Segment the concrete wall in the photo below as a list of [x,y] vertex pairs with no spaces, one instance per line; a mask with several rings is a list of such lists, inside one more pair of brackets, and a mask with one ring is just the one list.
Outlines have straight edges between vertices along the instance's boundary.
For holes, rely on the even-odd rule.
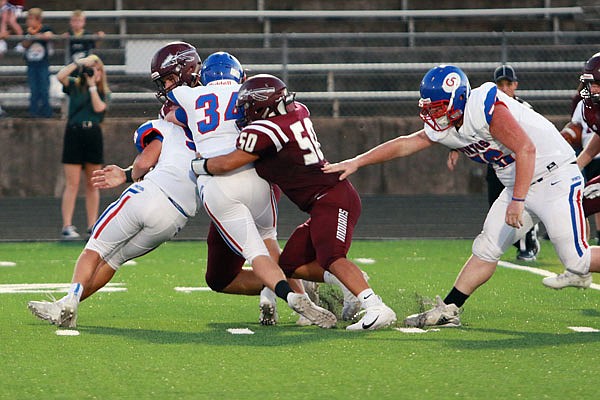
[[[0,119],[0,145],[2,157],[0,161],[0,197],[61,196],[64,184],[61,159],[65,121],[50,119],[8,119]],[[363,168],[350,179],[361,194],[457,194],[480,193],[485,189],[484,174],[485,170],[483,166],[461,157],[456,171],[450,173],[446,167],[447,148],[441,146],[435,146],[413,156]],[[314,124],[326,158],[332,162],[351,157],[396,136],[410,133],[421,128],[422,124],[418,118],[314,118]],[[130,165],[136,154],[132,141],[132,133],[143,121],[141,119],[107,119],[103,124],[106,163],[113,163],[123,166]],[[561,128],[567,118],[556,118],[555,124]],[[115,189],[114,194],[121,192]]]

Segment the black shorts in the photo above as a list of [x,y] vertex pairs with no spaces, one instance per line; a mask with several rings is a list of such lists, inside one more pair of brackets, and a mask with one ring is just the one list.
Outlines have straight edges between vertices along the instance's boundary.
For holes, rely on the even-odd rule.
[[62,160],[63,164],[83,164],[87,163],[94,164],[104,164],[103,151],[103,142],[102,131],[99,124],[93,124],[87,128],[81,125],[67,125],[64,136]]

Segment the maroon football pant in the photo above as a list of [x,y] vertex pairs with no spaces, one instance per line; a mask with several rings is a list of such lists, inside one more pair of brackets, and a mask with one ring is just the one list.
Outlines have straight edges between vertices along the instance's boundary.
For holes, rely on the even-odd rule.
[[280,257],[280,265],[287,277],[291,277],[297,268],[312,261],[317,260],[320,266],[327,270],[334,261],[340,258],[345,258],[351,245],[354,229],[358,221],[361,211],[361,202],[358,193],[348,180],[343,180],[328,191],[322,194],[315,200],[309,213],[311,218],[296,228],[287,242]]

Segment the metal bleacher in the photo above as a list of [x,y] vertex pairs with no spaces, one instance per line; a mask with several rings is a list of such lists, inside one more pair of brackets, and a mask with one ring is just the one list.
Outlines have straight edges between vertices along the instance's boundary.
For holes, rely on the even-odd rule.
[[[153,87],[146,72],[130,72],[124,49],[128,42],[185,40],[195,45],[203,57],[214,51],[225,49],[235,54],[252,73],[268,72],[281,76],[303,101],[309,102],[314,114],[340,116],[365,115],[414,115],[419,83],[423,73],[433,65],[444,63],[455,63],[467,72],[474,86],[490,79],[491,72],[498,64],[508,62],[516,68],[520,77],[520,96],[535,103],[537,109],[550,115],[566,112],[565,104],[573,93],[583,62],[600,46],[600,33],[593,31],[564,31],[560,28],[585,14],[581,7],[425,10],[265,10],[253,10],[87,10],[88,26],[93,21],[103,21],[112,25],[97,51],[106,64],[115,103],[122,104],[125,117],[147,109],[148,104],[154,102]],[[12,116],[24,115],[28,96],[25,68],[19,55],[10,50],[0,64],[0,103]],[[212,21],[239,21],[252,22],[251,33],[136,33],[134,28],[144,21],[149,23],[161,19],[163,25],[196,20],[199,26]],[[469,31],[469,22],[483,19],[523,21],[523,25],[537,23],[538,31]],[[365,21],[391,28],[390,22],[398,24],[397,31],[370,31],[366,32],[332,31],[327,25],[361,23]],[[463,21],[464,31],[436,31],[424,29],[422,24],[431,21],[457,21]],[[64,38],[56,37],[51,72],[55,73],[64,63]],[[291,21],[313,27],[314,31],[293,33],[281,31],[278,21]],[[43,14],[49,24],[64,24],[70,16],[70,11],[50,10]],[[60,106],[60,99],[53,98],[55,107]],[[21,38],[13,37],[11,45]]]

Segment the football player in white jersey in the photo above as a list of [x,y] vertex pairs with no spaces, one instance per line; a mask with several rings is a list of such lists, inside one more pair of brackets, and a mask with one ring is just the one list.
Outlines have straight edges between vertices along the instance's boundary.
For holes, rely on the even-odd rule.
[[411,326],[460,326],[459,309],[476,289],[490,279],[502,254],[538,221],[543,222],[561,261],[570,272],[579,275],[600,271],[600,247],[590,247],[587,242],[586,226],[581,202],[583,178],[575,162],[575,152],[563,138],[553,124],[539,114],[498,90],[494,82],[487,82],[472,91],[467,76],[457,66],[443,65],[431,69],[420,82],[420,117],[425,122],[424,129],[408,135],[395,138],[351,159],[324,167],[326,172],[342,172],[341,180],[363,166],[410,155],[438,143],[460,151],[475,162],[492,163],[505,188],[488,212],[482,231],[474,241],[471,255],[459,274],[452,289],[443,301],[438,295],[435,308],[423,313],[411,315],[405,319],[405,324]]
[[[186,224],[189,218],[195,215],[198,206],[195,188],[195,177],[190,173],[189,165],[195,154],[191,135],[177,125],[158,119],[143,123],[134,133],[134,143],[140,152],[134,161],[132,169],[127,172],[135,182],[125,189],[119,198],[106,208],[93,227],[91,236],[76,263],[71,286],[67,295],[58,301],[30,301],[27,306],[38,317],[57,325],[72,328],[76,326],[78,304],[108,283],[124,262],[148,253],[175,236]],[[94,181],[99,182],[98,187],[115,187],[103,181],[117,170],[124,178],[118,184],[125,181],[126,172],[113,165],[99,171]]]
[[[328,328],[335,325],[336,319],[333,313],[313,303],[306,293],[295,293],[276,261],[280,251],[276,236],[277,204],[271,185],[257,175],[252,165],[247,165],[222,176],[199,175],[197,182],[201,203],[223,239],[235,253],[245,258],[252,266],[253,274],[242,273],[240,265],[214,265],[209,262],[208,269],[220,269],[216,271],[207,271],[207,282],[218,291],[237,294],[266,294],[270,288],[270,296],[261,296],[261,324],[276,323],[276,299],[272,292],[287,302],[290,307],[318,326]],[[217,52],[207,57],[200,72],[200,85],[177,85],[172,80],[173,75],[170,66],[173,51],[167,46],[156,53],[151,63],[153,80],[162,82],[157,85],[173,89],[165,90],[167,100],[180,108],[167,114],[166,119],[187,127],[192,132],[197,152],[204,157],[213,157],[234,151],[239,131],[235,121],[240,118],[236,105],[238,91],[245,74],[239,60],[225,52]],[[263,291],[263,285],[269,289]]]

